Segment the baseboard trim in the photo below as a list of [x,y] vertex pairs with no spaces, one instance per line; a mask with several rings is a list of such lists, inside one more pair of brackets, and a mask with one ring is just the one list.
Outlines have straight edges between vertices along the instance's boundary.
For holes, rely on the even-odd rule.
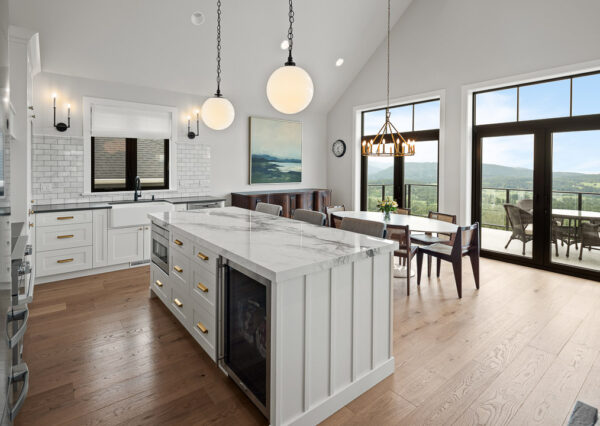
[[334,395],[308,410],[289,422],[288,424],[296,426],[313,425],[320,423],[356,398],[364,393],[387,377],[394,373],[395,359],[392,357],[378,367],[370,371],[359,379],[353,382],[341,390],[338,390]]
[[93,275],[133,268],[143,267],[149,265],[149,263],[147,263],[136,265],[131,265],[128,263],[123,263],[125,264],[113,265],[91,269],[89,269],[62,274],[39,277],[35,276],[35,285],[48,283]]

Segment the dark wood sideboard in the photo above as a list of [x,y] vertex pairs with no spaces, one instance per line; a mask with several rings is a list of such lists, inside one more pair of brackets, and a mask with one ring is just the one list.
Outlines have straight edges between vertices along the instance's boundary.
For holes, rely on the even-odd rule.
[[231,193],[231,200],[232,206],[255,210],[256,204],[259,202],[281,205],[283,209],[281,214],[286,217],[291,217],[293,212],[297,208],[319,211],[326,213],[326,207],[330,205],[331,197],[331,190],[327,189],[299,189],[295,190],[284,190],[262,191],[243,192]]

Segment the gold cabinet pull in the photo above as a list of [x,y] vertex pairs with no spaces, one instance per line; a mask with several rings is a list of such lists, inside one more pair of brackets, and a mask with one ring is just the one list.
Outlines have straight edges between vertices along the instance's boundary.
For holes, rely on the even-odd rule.
[[204,261],[210,260],[209,259],[209,257],[205,255],[201,252],[198,252],[197,257]]
[[57,263],[61,264],[64,263],[68,263],[74,261],[74,258],[71,258],[67,259],[57,260]]
[[200,329],[201,332],[205,334],[208,333],[208,329],[200,322],[197,323],[197,328]]
[[176,298],[172,301],[177,305],[177,307],[181,308],[183,305],[183,303],[179,301],[180,300]]
[[160,280],[156,280],[156,282],[155,282],[157,286],[162,287],[163,285],[163,284]]
[[179,246],[183,246],[183,242],[177,239],[176,240],[175,238],[174,243]]
[[207,291],[208,293],[208,288],[201,283],[200,282],[197,284],[197,288],[201,290],[201,291],[206,293]]
[[67,220],[74,219],[74,216],[65,216],[61,217],[57,217],[57,220]]
[[72,235],[61,235],[57,236],[57,239],[65,239],[72,238],[75,236],[71,234]]
[[177,272],[180,273],[184,272],[182,271],[184,270],[180,267],[176,265],[175,265],[173,269]]

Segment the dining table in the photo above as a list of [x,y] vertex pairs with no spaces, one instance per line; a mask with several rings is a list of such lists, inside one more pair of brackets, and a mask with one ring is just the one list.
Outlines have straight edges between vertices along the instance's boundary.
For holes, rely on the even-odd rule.
[[[331,213],[332,219],[329,226],[336,227],[336,220],[342,220],[346,217],[385,223],[387,228],[391,228],[408,225],[411,232],[418,232],[438,234],[452,234],[457,232],[458,225],[438,220],[420,216],[390,213],[389,219],[386,219],[384,213],[367,211],[337,211]],[[394,274],[395,277],[406,278],[407,274],[406,267],[401,266],[395,267]],[[411,276],[414,276],[414,271],[411,271]]]

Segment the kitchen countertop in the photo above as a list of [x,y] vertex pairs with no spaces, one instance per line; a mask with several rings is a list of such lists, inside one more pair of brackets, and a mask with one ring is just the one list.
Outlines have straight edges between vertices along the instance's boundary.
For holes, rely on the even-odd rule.
[[[57,204],[33,205],[32,209],[34,213],[42,213],[66,211],[91,210],[98,209],[108,209],[112,208],[111,201],[106,202],[93,202],[71,203]],[[208,196],[198,196],[196,197],[176,197],[160,199],[155,199],[154,201],[159,201],[168,202],[172,204],[197,203],[204,203],[225,201],[225,198]],[[142,198],[142,202],[147,202],[150,200]],[[121,199],[120,201],[115,201],[115,203],[121,203]]]
[[152,222],[167,228],[174,229],[216,253],[249,269],[274,282],[289,279],[310,273],[328,269],[334,266],[372,257],[384,253],[393,251],[397,246],[396,242],[367,236],[334,228],[317,226],[303,222],[235,207],[219,208],[177,212],[169,212],[148,214]]

